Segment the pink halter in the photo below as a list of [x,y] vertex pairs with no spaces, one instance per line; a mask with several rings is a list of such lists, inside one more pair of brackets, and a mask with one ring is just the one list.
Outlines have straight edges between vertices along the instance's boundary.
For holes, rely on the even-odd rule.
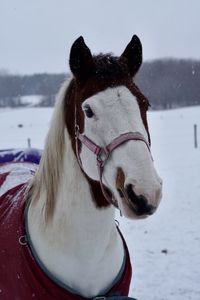
[[82,169],[82,164],[79,151],[78,142],[79,141],[86,146],[89,150],[95,154],[96,158],[97,166],[100,180],[99,180],[102,192],[107,201],[112,204],[116,207],[118,208],[118,206],[117,202],[113,197],[111,198],[106,191],[103,185],[102,179],[104,167],[112,151],[124,143],[131,140],[137,140],[141,141],[145,143],[150,152],[150,148],[149,144],[141,133],[137,132],[129,132],[122,134],[116,138],[112,140],[113,141],[106,146],[105,147],[101,147],[97,145],[86,136],[80,133],[79,131],[79,127],[76,123],[75,127],[76,149],[76,153],[79,164]]

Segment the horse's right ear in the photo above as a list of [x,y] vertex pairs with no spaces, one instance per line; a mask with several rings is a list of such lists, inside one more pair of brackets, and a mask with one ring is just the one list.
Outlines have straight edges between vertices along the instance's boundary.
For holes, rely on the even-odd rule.
[[71,48],[70,55],[69,63],[71,71],[76,79],[80,82],[81,82],[85,81],[90,74],[94,68],[94,63],[92,55],[89,49],[85,43],[83,38],[81,35],[73,44]]
[[121,57],[126,59],[127,65],[131,76],[133,77],[138,71],[142,63],[142,45],[139,38],[135,35],[134,35],[124,51],[121,56]]

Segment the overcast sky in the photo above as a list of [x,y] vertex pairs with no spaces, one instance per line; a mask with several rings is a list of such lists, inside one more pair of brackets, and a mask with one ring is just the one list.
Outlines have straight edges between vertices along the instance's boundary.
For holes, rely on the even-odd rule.
[[7,69],[10,73],[30,74],[36,72],[69,72],[68,58],[71,45],[76,38],[82,35],[93,53],[104,52],[112,52],[117,55],[120,55],[135,32],[141,39],[143,46],[144,60],[153,59],[163,57],[175,57],[200,59],[200,0],[194,0],[75,0],[0,0],[0,69]]

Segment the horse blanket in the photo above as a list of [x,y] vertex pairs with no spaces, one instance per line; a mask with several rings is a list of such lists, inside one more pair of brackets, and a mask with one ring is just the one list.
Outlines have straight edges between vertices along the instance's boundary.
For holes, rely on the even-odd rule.
[[[25,225],[25,212],[26,204],[24,198],[26,189],[30,180],[33,178],[39,162],[41,153],[36,151],[29,162],[28,154],[22,153],[19,155],[18,151],[8,150],[13,153],[0,152],[0,299],[5,300],[28,300],[32,299],[41,300],[86,300],[84,298],[61,285],[52,278],[40,264],[34,254],[28,240]],[[110,288],[105,294],[103,299],[127,299],[119,296],[128,296],[129,288],[131,277],[131,265],[128,250],[123,237],[122,238],[124,243],[125,255],[124,267],[120,275]],[[13,155],[12,159],[8,159],[9,155]],[[6,162],[6,154],[9,163]],[[15,157],[17,152],[18,158]]]

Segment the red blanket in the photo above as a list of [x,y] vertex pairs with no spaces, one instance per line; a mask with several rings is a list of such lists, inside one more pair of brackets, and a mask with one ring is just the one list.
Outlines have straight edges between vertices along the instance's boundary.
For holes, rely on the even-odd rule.
[[[26,235],[24,221],[24,207],[25,209],[24,195],[28,182],[32,177],[36,169],[36,165],[25,163],[16,163],[0,166],[0,299],[5,300],[27,300],[31,299],[42,300],[83,300],[84,298],[78,295],[74,294],[60,286],[51,279],[48,276],[37,263],[31,252],[30,248],[26,239]],[[125,242],[124,243],[126,254],[125,267],[123,273],[117,283],[113,285],[105,296],[115,296],[113,295],[127,296],[128,294],[131,277],[131,267],[129,255]]]

